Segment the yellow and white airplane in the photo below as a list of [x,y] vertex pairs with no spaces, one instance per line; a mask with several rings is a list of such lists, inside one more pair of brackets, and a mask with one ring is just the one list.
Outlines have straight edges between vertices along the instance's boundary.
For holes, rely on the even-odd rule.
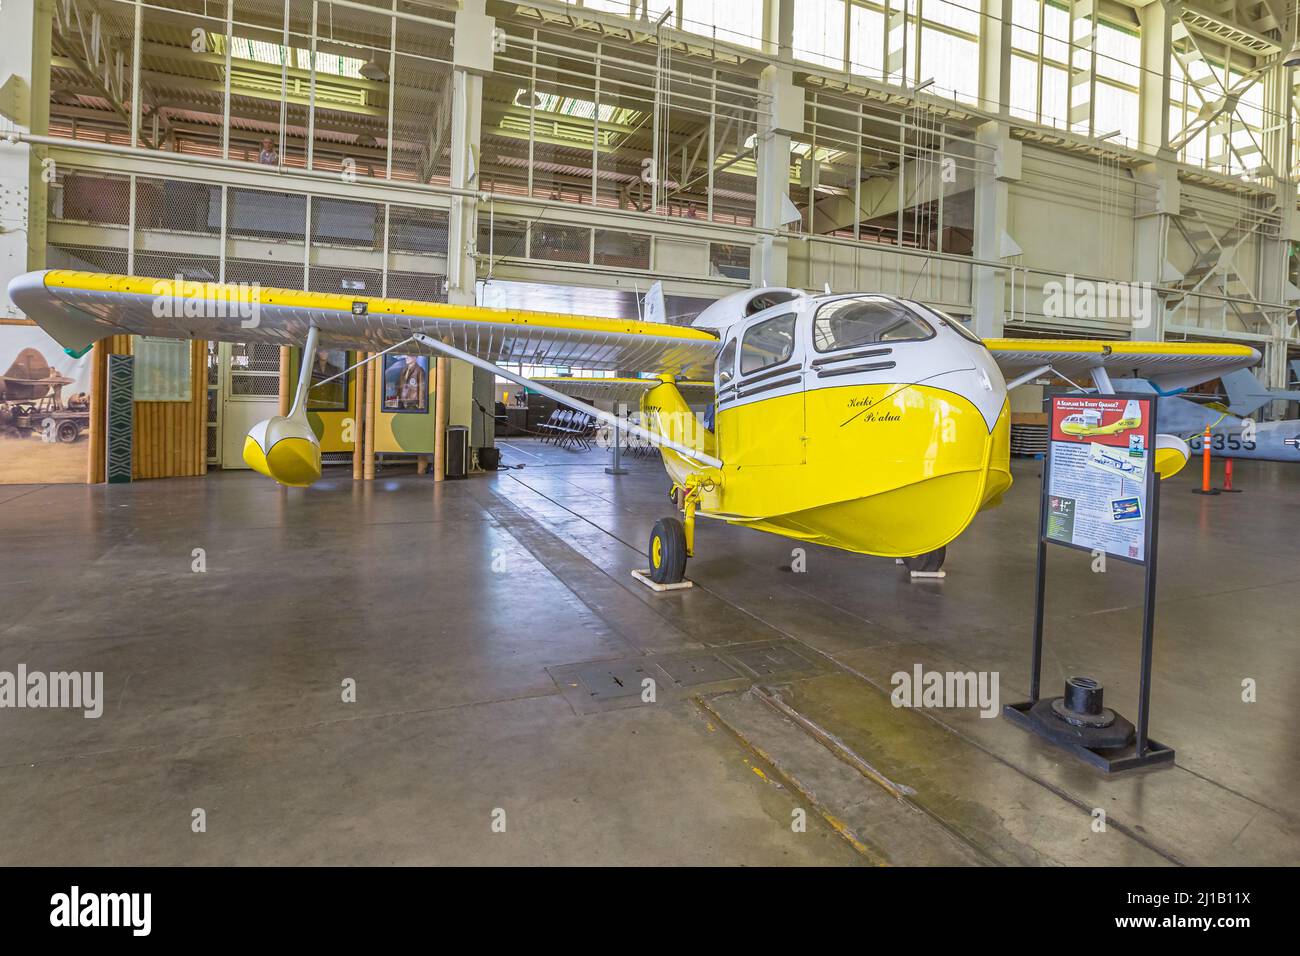
[[[812,294],[792,288],[747,289],[714,302],[688,327],[648,322],[63,271],[21,275],[9,285],[10,298],[74,355],[104,336],[124,333],[205,340],[254,341],[365,351],[434,352],[476,365],[659,445],[681,517],[665,517],[655,525],[647,549],[654,582],[681,582],[700,516],[860,553],[899,558],[914,572],[938,572],[949,544],[1011,485],[1008,390],[1044,375],[1090,378],[1099,393],[1114,393],[1111,376],[1144,378],[1166,394],[1258,362],[1259,352],[1240,345],[1000,339],[982,341],[951,317],[913,301],[872,293]],[[299,381],[293,413],[254,426],[244,452],[250,466],[286,484],[307,485],[320,475],[320,447],[302,411],[307,382]],[[634,370],[654,377],[560,383],[529,379],[501,367],[501,363]],[[564,391],[638,400],[641,423],[633,425]],[[1174,436],[1159,436],[1155,465],[1163,478],[1185,465],[1189,447]],[[716,394],[713,427],[704,428],[682,393],[710,381]]]

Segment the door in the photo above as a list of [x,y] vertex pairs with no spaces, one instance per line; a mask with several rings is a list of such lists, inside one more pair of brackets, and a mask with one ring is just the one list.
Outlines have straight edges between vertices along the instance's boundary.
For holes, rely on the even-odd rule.
[[246,468],[242,454],[247,433],[255,423],[279,414],[279,345],[265,343],[221,343],[218,348],[221,385],[220,440],[220,463],[222,468]]
[[724,348],[724,354],[736,344],[734,368],[719,371],[719,380],[725,370],[734,376],[724,385],[719,381],[717,408],[717,433],[720,456],[729,466],[750,467],[799,465],[804,461],[803,345],[799,333],[799,316],[795,311],[757,317],[746,324],[737,337]]

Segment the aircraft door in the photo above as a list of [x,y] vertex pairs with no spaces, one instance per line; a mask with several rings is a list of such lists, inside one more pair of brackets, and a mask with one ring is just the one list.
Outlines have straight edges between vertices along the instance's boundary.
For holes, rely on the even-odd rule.
[[799,315],[794,311],[754,319],[726,344],[724,355],[735,346],[734,365],[726,367],[732,376],[725,385],[720,381],[725,370],[719,369],[716,420],[716,433],[722,461],[741,468],[803,464],[804,456],[803,346],[799,332]]
[[716,438],[718,431],[717,411],[719,406],[728,397],[734,394],[736,358],[738,346],[738,336],[732,335],[723,347],[715,366],[714,384],[715,388],[714,400],[705,419],[705,427],[714,433]]

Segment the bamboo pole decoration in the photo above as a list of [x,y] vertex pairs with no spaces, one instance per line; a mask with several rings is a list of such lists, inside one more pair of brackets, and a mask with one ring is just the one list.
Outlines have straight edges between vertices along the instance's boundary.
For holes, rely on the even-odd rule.
[[291,348],[287,346],[281,346],[279,352],[279,415],[283,416],[288,415],[290,408],[290,398],[292,390],[291,381]]
[[[363,479],[363,446],[365,429],[364,425],[366,402],[366,386],[369,363],[365,363],[355,371],[353,385],[353,458],[352,476],[354,481]],[[357,360],[362,362],[369,357],[369,353],[359,353]]]
[[436,361],[436,372],[434,458],[434,481],[444,481],[446,476],[446,435],[448,419],[450,386],[449,379],[449,359],[439,356]]
[[207,423],[208,417],[207,342],[196,342],[195,356],[196,400],[195,418],[197,431],[196,450],[197,458],[195,475],[205,475],[207,471],[207,438],[208,432]]
[[91,376],[90,401],[91,419],[87,455],[87,483],[92,484],[102,483],[105,479],[104,443],[106,419],[107,415],[105,364],[107,360],[107,344],[102,341],[94,344],[91,356]]
[[367,404],[363,464],[364,480],[373,480],[375,473],[375,432],[377,416],[377,408],[380,398],[380,388],[382,377],[374,366],[383,359],[367,363]]

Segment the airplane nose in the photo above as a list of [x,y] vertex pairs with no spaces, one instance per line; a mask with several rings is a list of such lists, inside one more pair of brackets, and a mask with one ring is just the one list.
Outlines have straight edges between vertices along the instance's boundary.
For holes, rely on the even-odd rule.
[[305,421],[279,416],[257,423],[247,434],[243,451],[243,459],[252,469],[285,485],[299,487],[308,486],[321,477],[321,455],[319,443],[314,433]]

